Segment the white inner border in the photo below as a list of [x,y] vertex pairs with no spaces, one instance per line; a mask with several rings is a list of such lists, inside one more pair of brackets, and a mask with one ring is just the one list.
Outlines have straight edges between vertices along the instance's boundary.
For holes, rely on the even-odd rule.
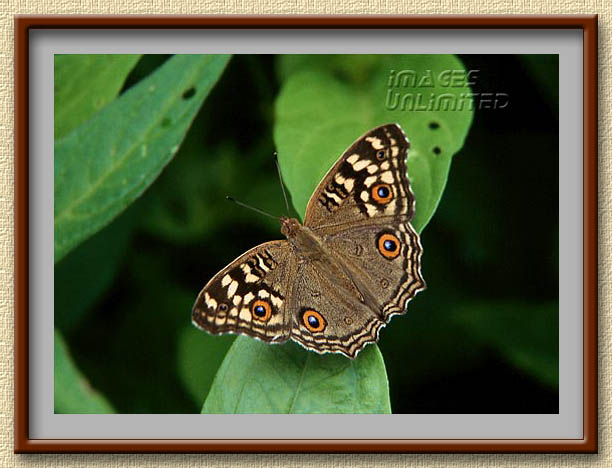
[[[582,30],[33,30],[30,34],[30,317],[30,437],[34,439],[120,439],[250,439],[254,438],[345,439],[582,439],[582,355],[582,67]],[[559,332],[560,386],[559,415],[443,415],[159,415],[54,415],[53,410],[53,58],[54,53],[239,53],[243,54],[280,53],[382,53],[402,54],[428,53],[497,54],[559,54],[559,112],[559,179],[560,227]]]

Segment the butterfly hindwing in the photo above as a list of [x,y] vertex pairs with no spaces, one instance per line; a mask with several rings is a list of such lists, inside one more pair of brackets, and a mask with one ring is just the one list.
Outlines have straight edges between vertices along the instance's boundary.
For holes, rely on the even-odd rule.
[[421,272],[421,260],[422,248],[419,237],[410,224],[400,222],[387,224],[373,224],[365,226],[352,226],[344,230],[324,237],[324,241],[329,248],[340,255],[350,272],[363,290],[374,291],[378,302],[376,309],[387,323],[392,315],[404,313],[408,302],[418,292],[426,288]]
[[294,318],[292,338],[301,345],[318,353],[332,352],[341,353],[352,359],[365,344],[377,341],[379,330],[386,324],[381,318],[372,313],[368,306],[358,299],[358,292],[354,290],[354,286],[349,277],[339,271],[334,272],[333,277],[321,273],[322,267],[315,262],[305,262],[300,266],[296,277],[291,307],[291,312]]
[[192,321],[196,326],[213,334],[231,333],[246,334],[270,342],[283,342],[290,338],[292,321],[286,310],[287,295],[291,292],[288,279],[292,276],[292,269],[297,268],[290,251],[290,247],[286,239],[264,243],[252,249],[234,261],[212,278],[199,294],[192,311]]
[[400,217],[406,220],[412,219],[414,207],[414,197],[410,189],[406,173],[406,155],[410,144],[401,128],[396,124],[388,124],[376,128],[368,132],[352,144],[329,171],[311,196],[307,207],[304,225],[316,230],[324,227],[355,223],[383,217]]

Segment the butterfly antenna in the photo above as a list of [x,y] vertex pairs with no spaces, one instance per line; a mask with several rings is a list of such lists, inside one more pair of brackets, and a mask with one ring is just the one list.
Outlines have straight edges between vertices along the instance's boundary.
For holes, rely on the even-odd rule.
[[226,199],[238,205],[269,217],[273,218],[280,221],[280,217],[275,216],[268,213],[264,211],[246,204],[236,200],[230,196],[226,196]]
[[280,167],[278,161],[277,153],[275,150],[274,155],[274,159],[276,166],[282,191],[286,207],[287,212],[287,216],[289,216],[289,206],[287,197],[281,172]]

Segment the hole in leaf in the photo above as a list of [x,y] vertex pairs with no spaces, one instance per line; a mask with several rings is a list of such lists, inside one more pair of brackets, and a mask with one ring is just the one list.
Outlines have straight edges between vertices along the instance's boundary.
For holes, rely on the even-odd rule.
[[433,121],[429,123],[429,128],[433,130],[438,129],[440,127],[439,123]]
[[437,146],[433,148],[433,152],[434,154],[439,155],[441,152],[441,150],[439,146]]
[[191,98],[195,95],[196,89],[195,91],[195,87],[192,87],[183,92],[182,97],[182,98],[186,100]]

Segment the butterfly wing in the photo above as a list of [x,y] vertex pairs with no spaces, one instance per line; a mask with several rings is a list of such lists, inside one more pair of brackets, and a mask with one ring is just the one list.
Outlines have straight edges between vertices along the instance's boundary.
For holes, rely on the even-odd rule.
[[286,307],[286,298],[291,293],[289,281],[295,274],[297,264],[286,239],[264,243],[250,250],[232,262],[208,282],[199,295],[192,310],[192,321],[199,328],[213,334],[233,333],[249,335],[267,342],[284,342],[290,337],[293,320]]
[[406,155],[410,145],[402,129],[396,124],[388,124],[376,128],[368,132],[353,143],[328,172],[312,195],[307,206],[304,224],[315,231],[342,225],[364,223],[376,218],[391,218],[398,217],[407,222],[412,218],[414,210],[414,199],[406,173]]
[[378,301],[377,312],[382,315],[383,321],[388,322],[392,315],[404,313],[409,300],[426,287],[421,271],[421,260],[422,248],[419,237],[410,224],[399,222],[397,223],[373,224],[360,227],[353,226],[341,231],[324,236],[324,243],[338,255],[357,285],[360,291],[371,291]]
[[295,281],[291,307],[294,320],[291,338],[301,345],[318,353],[341,353],[352,359],[368,343],[377,341],[379,330],[386,324],[377,315],[373,314],[367,305],[358,300],[358,292],[354,290],[354,284],[342,271],[335,271],[331,274],[321,273],[326,270],[315,262],[304,262],[299,268]]
[[338,256],[337,261],[342,264],[361,293],[368,294],[377,300],[374,312],[387,322],[392,315],[404,313],[407,302],[418,292],[426,288],[421,273],[421,257],[422,249],[418,235],[409,223],[414,213],[415,202],[407,175],[406,158],[410,145],[401,128],[396,124],[387,124],[371,130],[351,145],[325,177],[309,201],[305,223],[319,235],[326,246]]

